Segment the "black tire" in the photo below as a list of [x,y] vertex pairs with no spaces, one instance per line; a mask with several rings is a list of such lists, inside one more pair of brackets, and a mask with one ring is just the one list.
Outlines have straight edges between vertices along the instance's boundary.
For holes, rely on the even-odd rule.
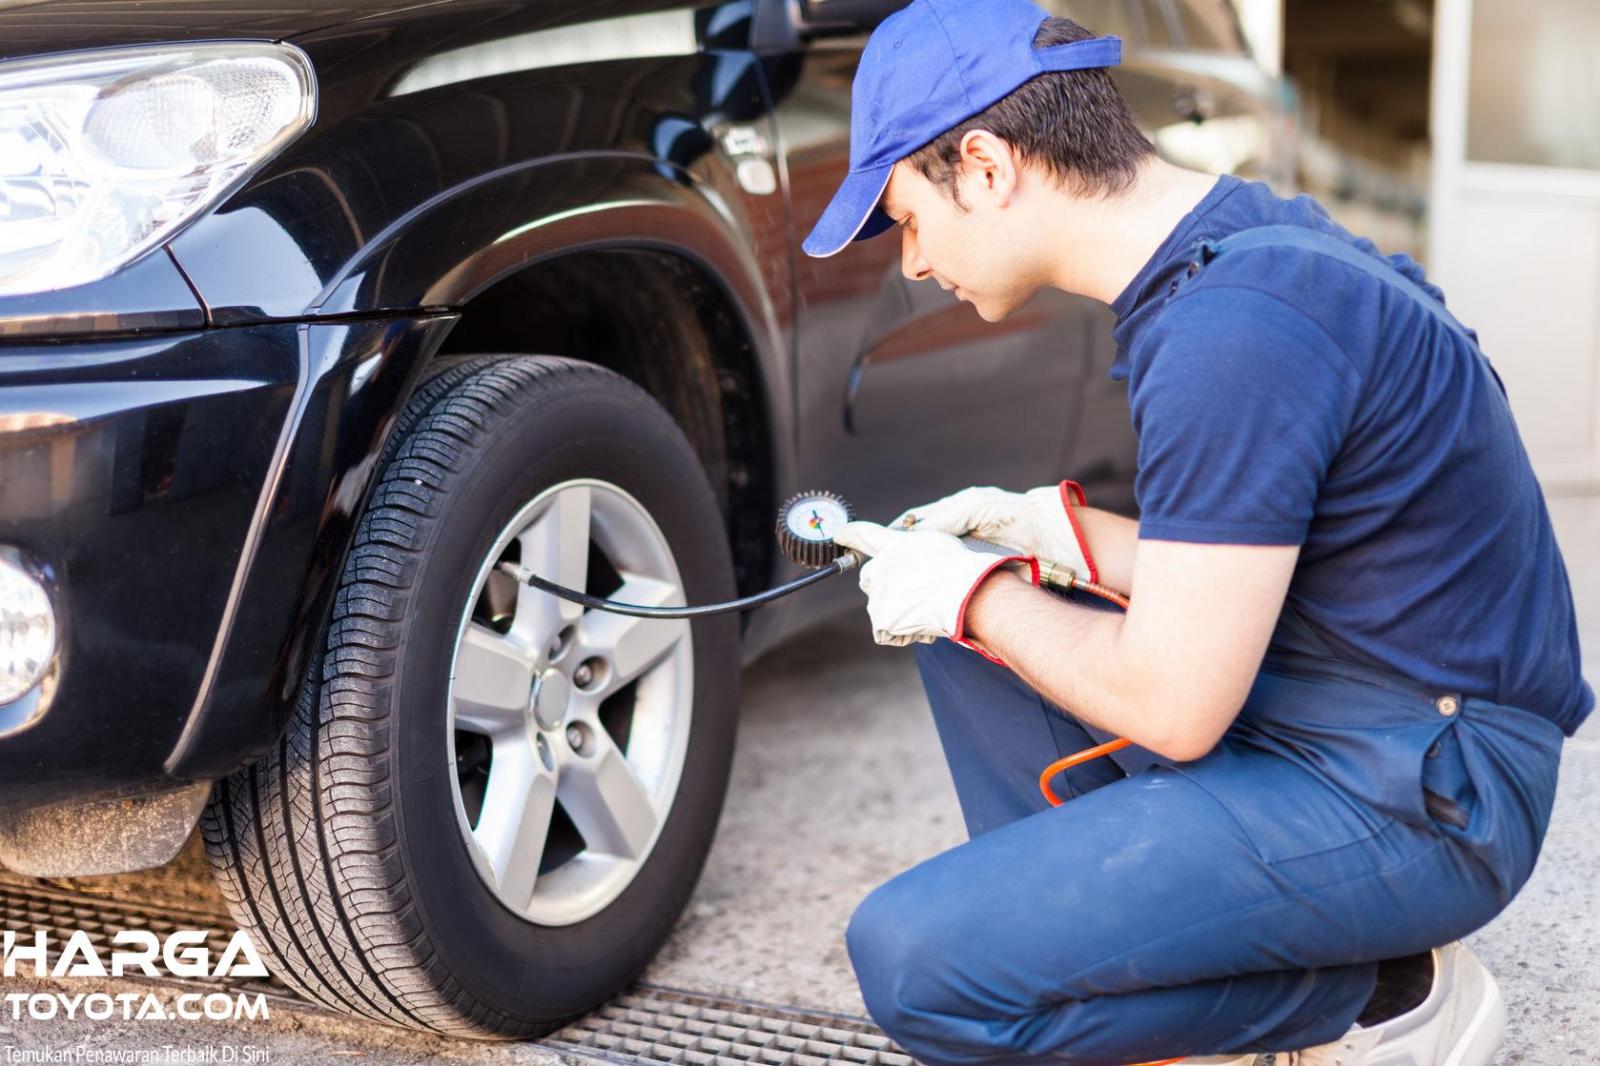
[[343,572],[321,661],[307,673],[296,716],[278,746],[255,764],[218,783],[202,821],[207,852],[235,918],[249,932],[274,971],[306,998],[375,1020],[473,1038],[537,1038],[594,1009],[636,977],[670,933],[700,876],[722,807],[734,747],[740,662],[737,614],[694,619],[692,724],[681,779],[654,846],[632,881],[608,907],[572,925],[536,926],[503,907],[474,869],[456,820],[446,759],[445,710],[455,628],[480,561],[515,510],[543,489],[575,477],[600,478],[632,493],[660,526],[682,576],[686,603],[733,598],[733,566],[712,488],[690,444],[661,405],[628,380],[592,364],[558,357],[501,356],[457,360],[425,381],[409,403]]

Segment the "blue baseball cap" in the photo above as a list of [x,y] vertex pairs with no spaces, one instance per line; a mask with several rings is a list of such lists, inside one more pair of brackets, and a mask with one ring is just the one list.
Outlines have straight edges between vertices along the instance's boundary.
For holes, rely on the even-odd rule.
[[1028,0],[915,0],[880,24],[869,39],[853,82],[849,173],[802,247],[808,255],[828,258],[854,241],[873,237],[894,226],[878,205],[894,164],[968,118],[988,108],[1030,79],[1045,72],[1117,66],[1121,61],[1122,40],[1112,35],[1047,47],[1035,47],[1032,40],[1049,13]]

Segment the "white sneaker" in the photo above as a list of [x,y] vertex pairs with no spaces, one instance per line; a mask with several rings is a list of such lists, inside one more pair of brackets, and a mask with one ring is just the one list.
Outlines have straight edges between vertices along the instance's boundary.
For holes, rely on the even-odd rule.
[[1369,1028],[1355,1026],[1339,1040],[1305,1050],[1256,1055],[1181,1059],[1182,1064],[1215,1064],[1219,1066],[1487,1066],[1503,1041],[1506,1018],[1504,1002],[1495,980],[1465,945],[1455,941],[1433,951],[1434,972],[1431,989],[1421,1005]]

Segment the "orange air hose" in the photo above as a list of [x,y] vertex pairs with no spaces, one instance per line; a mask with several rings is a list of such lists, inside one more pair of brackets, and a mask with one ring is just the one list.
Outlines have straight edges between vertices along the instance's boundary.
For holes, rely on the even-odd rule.
[[[1124,737],[1068,755],[1049,764],[1040,774],[1039,787],[1046,800],[1053,806],[1058,806],[1064,801],[1055,794],[1049,785],[1049,781],[1058,773],[1130,746],[1132,742]],[[1069,581],[1065,583],[1067,587],[1083,591],[1113,603],[1126,611],[1130,602],[1128,597],[1117,591],[1073,574]],[[1164,1066],[1164,1064],[1148,1063],[1136,1066]]]
[[[1049,785],[1050,779],[1061,772],[1130,746],[1132,742],[1125,738],[1120,738],[1068,755],[1049,764],[1042,772],[1039,779],[1039,786],[1046,800],[1053,806],[1060,806],[1064,801],[1053,792]],[[1074,575],[1067,586],[1088,593],[1113,603],[1126,611],[1130,602],[1128,597],[1110,588]],[[1172,1066],[1184,1060],[1180,1057],[1135,1064],[1131,1066]]]

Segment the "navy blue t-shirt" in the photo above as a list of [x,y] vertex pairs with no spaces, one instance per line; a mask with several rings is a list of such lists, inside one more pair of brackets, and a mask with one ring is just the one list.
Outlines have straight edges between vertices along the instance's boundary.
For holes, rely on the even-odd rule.
[[[1293,224],[1332,234],[1370,255],[1381,255],[1372,243],[1343,229],[1309,196],[1281,199],[1266,184],[1224,175],[1173,231],[1113,304],[1119,350],[1111,376],[1126,379],[1138,449],[1137,497],[1141,538],[1197,542],[1302,546],[1286,601],[1340,658],[1386,667],[1429,686],[1525,708],[1552,720],[1570,735],[1594,706],[1594,694],[1581,677],[1579,644],[1569,583],[1538,484],[1493,374],[1481,356],[1413,299],[1353,266],[1306,250],[1271,246],[1227,251],[1184,282],[1198,242],[1262,225]],[[1443,295],[1410,257],[1393,254],[1387,261],[1443,303]]]

